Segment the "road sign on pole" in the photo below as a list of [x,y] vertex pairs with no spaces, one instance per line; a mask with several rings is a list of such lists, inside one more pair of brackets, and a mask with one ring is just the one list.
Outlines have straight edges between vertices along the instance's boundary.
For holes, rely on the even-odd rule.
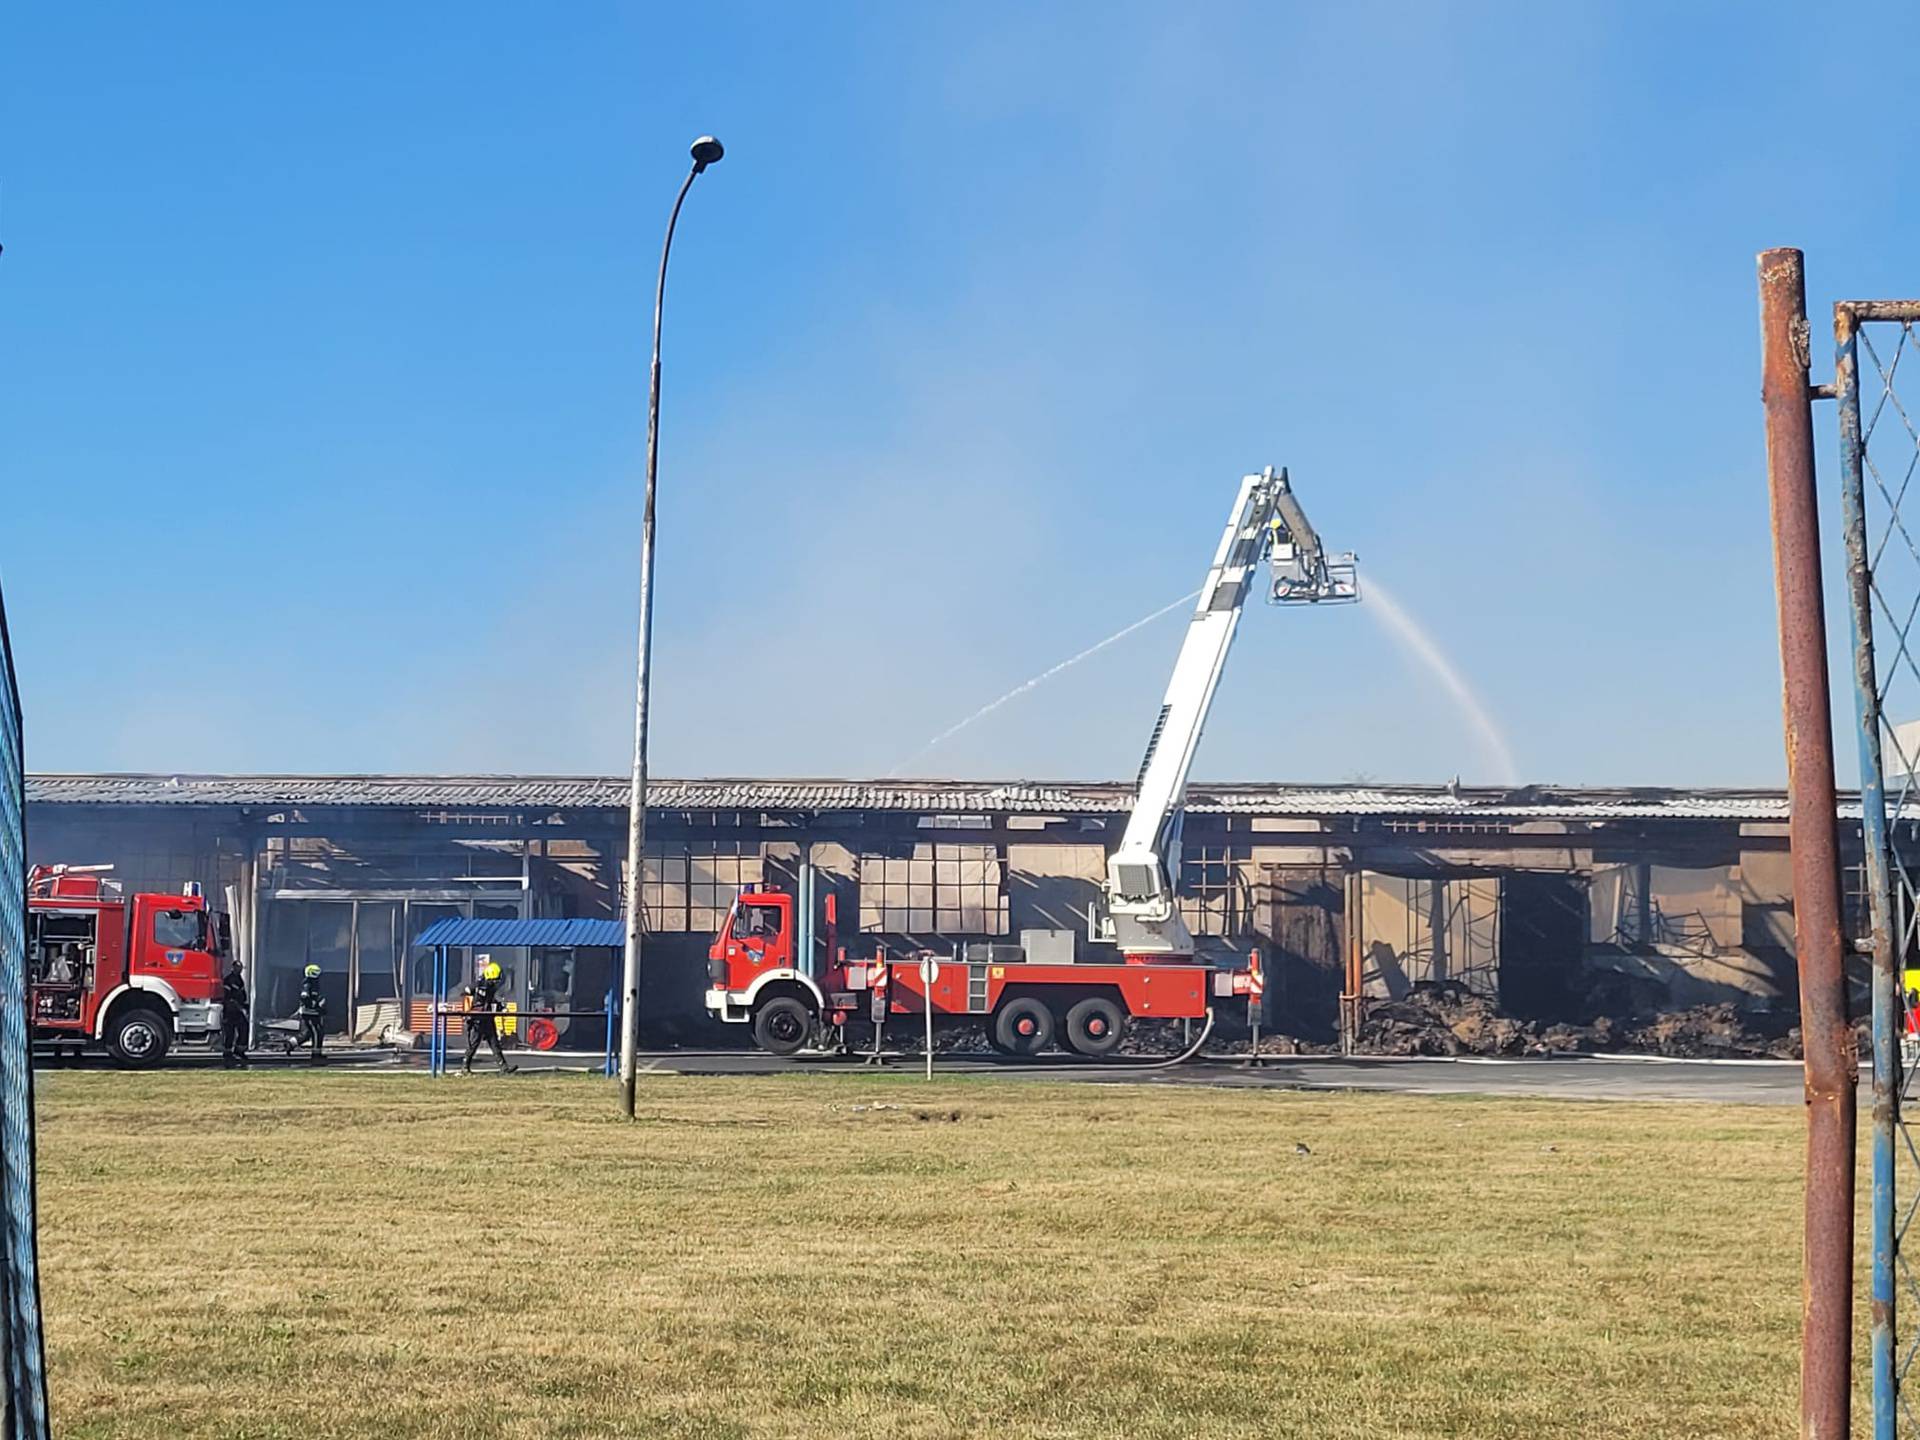
[[930,1080],[933,1076],[933,1025],[932,990],[940,969],[939,963],[932,955],[924,956],[918,969],[923,989],[923,1006],[925,1018],[925,1075]]

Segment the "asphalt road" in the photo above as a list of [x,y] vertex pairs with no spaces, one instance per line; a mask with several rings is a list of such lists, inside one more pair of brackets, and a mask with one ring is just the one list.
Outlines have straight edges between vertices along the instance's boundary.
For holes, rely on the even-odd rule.
[[[1093,1064],[1065,1057],[1041,1062],[986,1056],[936,1056],[932,1066],[939,1075],[974,1075],[1112,1085],[1228,1085],[1288,1091],[1390,1091],[1402,1094],[1492,1094],[1561,1100],[1701,1100],[1747,1104],[1801,1104],[1801,1068],[1790,1062],[1684,1062],[1588,1055],[1566,1060],[1343,1060],[1334,1056],[1290,1056],[1251,1067],[1245,1062],[1196,1060],[1169,1069],[1139,1061]],[[726,1054],[670,1054],[646,1058],[647,1067],[687,1075],[761,1075],[794,1069],[865,1069],[858,1060],[780,1060],[754,1052]],[[920,1055],[889,1062],[888,1069],[920,1074]]]
[[[1479,1059],[1289,1057],[1268,1059],[1255,1069],[1242,1060],[1197,1060],[1174,1068],[1139,1059],[1092,1063],[1065,1056],[1019,1059],[982,1054],[936,1056],[936,1075],[1102,1084],[1142,1084],[1622,1101],[1799,1104],[1803,1101],[1801,1066],[1788,1061],[1680,1061],[1628,1056]],[[643,1053],[640,1064],[645,1073],[744,1077],[808,1073],[874,1073],[859,1056],[777,1058],[754,1051],[671,1051]],[[327,1068],[371,1074],[420,1073],[425,1055],[361,1049],[329,1052]],[[600,1055],[513,1053],[514,1062],[525,1072],[598,1069]],[[216,1055],[185,1053],[169,1058],[168,1068],[218,1068]],[[260,1068],[305,1068],[306,1060],[256,1052],[253,1063]],[[909,1076],[922,1072],[920,1056],[891,1057],[882,1070]],[[111,1069],[104,1055],[45,1063],[57,1068]]]
[[[1066,1057],[1038,1061],[984,1056],[936,1056],[936,1074],[1115,1084],[1200,1085],[1327,1091],[1373,1091],[1432,1095],[1469,1094],[1520,1098],[1780,1104],[1803,1102],[1801,1066],[1791,1061],[1671,1061],[1641,1057],[1594,1056],[1505,1060],[1294,1057],[1268,1060],[1256,1069],[1241,1061],[1196,1061],[1170,1069],[1135,1060],[1093,1064]],[[776,1058],[755,1052],[668,1052],[642,1056],[643,1070],[655,1073],[746,1076],[811,1072],[858,1073],[868,1069],[859,1058]],[[889,1060],[887,1071],[920,1074],[922,1059],[912,1056]],[[545,1057],[522,1059],[527,1068],[537,1067]]]

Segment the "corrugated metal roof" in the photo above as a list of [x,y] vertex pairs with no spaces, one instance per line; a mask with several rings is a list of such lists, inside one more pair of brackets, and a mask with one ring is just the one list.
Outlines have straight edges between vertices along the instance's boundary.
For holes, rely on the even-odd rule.
[[[1273,812],[1308,815],[1403,815],[1517,820],[1559,818],[1699,818],[1785,822],[1790,814],[1784,793],[1697,793],[1633,795],[1629,793],[1533,790],[1505,795],[1374,789],[1292,789],[1269,791],[1216,791],[1202,799],[1197,786],[1189,809],[1203,813]],[[1840,813],[1858,817],[1859,804],[1842,802]]]
[[[462,811],[625,810],[629,783],[625,777],[352,775],[322,776],[108,774],[29,775],[26,796],[34,804],[216,806],[261,810],[372,807]],[[1782,823],[1789,816],[1785,792],[1774,790],[1713,790],[1532,786],[1515,789],[1456,786],[1324,786],[1244,783],[1196,783],[1189,788],[1188,810],[1201,814],[1446,817],[1517,821],[1533,819],[1704,819]],[[886,811],[940,815],[1036,814],[1101,815],[1127,812],[1132,788],[1121,783],[716,778],[652,782],[650,810],[734,810],[779,813]],[[1843,817],[1858,818],[1858,803],[1849,799],[1840,806]]]
[[[173,804],[263,807],[390,806],[414,808],[625,808],[630,784],[626,777],[78,775],[30,776],[29,797],[37,802],[84,804]],[[816,810],[863,809],[1006,811],[1112,804],[1118,786],[1061,787],[1025,783],[993,785],[963,782],[855,782],[839,780],[663,780],[653,781],[649,796],[652,808]]]
[[[30,776],[29,798],[39,803],[245,806],[251,808],[369,806],[460,809],[625,808],[630,787],[627,777],[83,775]],[[718,779],[659,780],[650,785],[650,809],[757,809],[777,811],[886,810],[969,813],[1125,810],[1127,790],[1117,785],[982,784],[977,782]]]
[[624,805],[627,781],[608,777],[425,776],[339,775],[64,774],[31,776],[30,798],[54,803],[159,805],[163,804],[271,807],[387,805],[412,808],[476,806],[556,807]]
[[623,948],[625,941],[625,924],[618,920],[575,918],[512,919],[472,919],[451,917],[431,923],[412,943],[416,946],[585,947],[589,946]]

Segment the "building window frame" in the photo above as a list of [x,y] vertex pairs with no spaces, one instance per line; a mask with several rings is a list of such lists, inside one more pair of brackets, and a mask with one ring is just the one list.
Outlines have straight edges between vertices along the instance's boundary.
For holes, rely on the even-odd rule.
[[920,840],[906,854],[864,854],[859,857],[860,900],[859,921],[861,933],[938,936],[967,935],[999,936],[1009,934],[1010,916],[1005,860],[998,845]]
[[763,844],[757,840],[705,838],[649,846],[643,863],[642,908],[646,932],[664,934],[717,934],[735,897],[741,890],[763,886],[766,867]]
[[1189,842],[1183,846],[1176,896],[1181,916],[1195,937],[1235,938],[1251,931],[1251,890],[1243,873],[1245,857],[1244,847],[1222,844]]

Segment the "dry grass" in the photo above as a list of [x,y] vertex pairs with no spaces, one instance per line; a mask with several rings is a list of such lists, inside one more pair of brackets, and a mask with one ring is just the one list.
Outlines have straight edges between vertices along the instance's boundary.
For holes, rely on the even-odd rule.
[[870,1436],[1779,1436],[1794,1428],[1799,1112],[1769,1109],[1526,1103],[828,1076],[716,1080],[647,1078],[640,1124],[622,1124],[605,1081],[536,1076],[444,1082],[393,1075],[48,1072],[40,1080],[44,1268],[58,1432],[67,1437]]

